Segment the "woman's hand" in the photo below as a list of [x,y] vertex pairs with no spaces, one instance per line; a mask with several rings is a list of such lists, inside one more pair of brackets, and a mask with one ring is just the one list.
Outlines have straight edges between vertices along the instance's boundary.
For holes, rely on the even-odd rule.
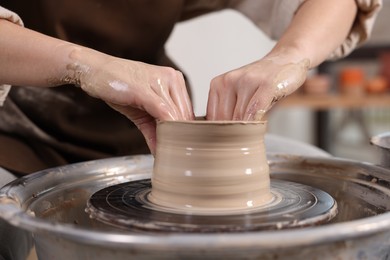
[[101,99],[135,123],[144,136],[152,153],[155,151],[156,131],[156,119],[161,120],[190,120],[194,118],[193,110],[182,73],[171,68],[167,67],[162,67],[113,57],[91,50],[88,58],[78,56],[81,54],[86,55],[85,50],[81,50],[80,53],[75,53],[71,56],[77,61],[68,66],[71,81],[75,81],[80,87],[90,95]]
[[155,147],[155,130],[156,120],[186,120],[194,118],[192,107],[182,74],[171,68],[156,66],[134,61],[117,58],[88,48],[47,36],[17,25],[6,20],[0,18],[0,36],[0,48],[3,52],[0,56],[0,84],[25,85],[40,87],[51,87],[70,83],[78,85],[90,95],[101,99],[133,121],[142,132],[153,154]]
[[360,3],[362,10],[371,10],[368,15],[363,11],[360,17],[356,17],[357,11],[357,2],[365,2],[350,0],[305,0],[300,6],[289,25],[279,39],[275,46],[265,58],[253,63],[219,76],[212,80],[210,88],[207,110],[207,120],[259,120],[277,100],[291,93],[303,84],[308,69],[318,65],[331,56],[337,50],[345,55],[359,41],[364,40],[364,33],[360,35],[364,30],[367,34],[369,30],[354,26],[359,24],[361,20],[376,15],[381,5],[378,0],[369,8],[366,3]]
[[242,120],[246,121],[257,120],[261,120],[264,115],[272,106],[276,102],[280,99],[292,93],[304,83],[309,65],[309,60],[305,59],[298,62],[288,62],[277,58],[267,57],[258,61],[221,75],[213,79],[211,83],[207,108],[207,120]]

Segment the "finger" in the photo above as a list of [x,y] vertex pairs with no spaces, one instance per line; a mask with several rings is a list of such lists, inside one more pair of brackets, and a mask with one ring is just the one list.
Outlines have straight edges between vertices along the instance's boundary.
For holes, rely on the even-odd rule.
[[216,117],[219,100],[218,93],[212,88],[210,88],[208,98],[206,114],[206,120],[217,120],[215,119]]
[[156,120],[152,117],[149,115],[145,114],[145,116],[137,119],[131,119],[143,135],[151,152],[154,156],[155,153],[156,145]]
[[234,109],[237,99],[236,93],[235,92],[230,90],[230,91],[225,92],[220,94],[220,101],[218,105],[216,117],[216,120],[231,120],[233,119],[233,115]]
[[[172,99],[168,85],[168,83],[164,82],[159,78],[151,85],[151,89],[158,98],[155,98],[157,102],[157,105],[162,109],[168,109],[170,116],[171,114],[172,120],[179,120],[183,119],[180,112],[175,103]],[[156,103],[147,102],[145,106],[145,110],[149,112],[151,114],[157,112],[158,115],[158,111],[156,111],[156,106],[155,108]],[[158,119],[162,119],[164,118],[160,118]]]
[[189,96],[187,90],[184,78],[181,72],[177,71],[176,72],[176,80],[171,84],[171,88],[170,95],[171,96],[173,101],[183,117],[182,119],[187,120],[193,120],[195,116],[193,110],[191,101]]
[[150,150],[153,155],[155,154],[156,144],[156,120],[146,112],[138,109],[126,106],[122,106],[107,102],[108,105],[117,111],[124,115],[134,123],[143,135]]
[[234,109],[236,101],[236,94],[234,90],[226,85],[224,79],[223,81],[221,77],[217,77],[211,81],[210,91],[209,98],[209,102],[215,102],[212,104],[210,103],[210,112],[213,114],[207,115],[208,119],[215,120],[231,120],[233,116]]
[[136,94],[135,100],[137,100],[137,104],[134,108],[144,111],[151,115],[153,118],[161,120],[177,120],[177,112],[172,108],[174,108],[172,100],[170,101],[171,105],[165,98],[155,92],[151,87],[148,91],[142,93],[138,92]]
[[178,114],[176,110],[172,108],[172,105],[168,105],[167,102],[160,97],[159,97],[155,99],[155,102],[144,103],[143,109],[156,119],[163,120],[179,120]]
[[171,107],[174,107],[171,99],[170,106],[168,101],[159,94],[152,87],[146,88],[145,86],[144,91],[134,91],[130,97],[124,95],[128,100],[132,100],[131,102],[123,103],[119,103],[106,100],[107,103],[113,106],[118,107],[128,107],[129,110],[122,110],[125,115],[129,117],[129,113],[130,109],[136,109],[147,112],[149,114],[153,117],[157,119],[164,120],[173,120],[177,119],[177,112]]
[[244,120],[247,121],[258,121],[262,120],[263,117],[266,112],[270,107],[271,101],[272,103],[272,98],[270,94],[266,93],[264,93],[258,88],[253,96],[250,100],[244,115]]
[[244,116],[246,111],[247,111],[248,105],[253,96],[255,95],[256,91],[259,87],[246,87],[245,89],[243,85],[241,88],[240,86],[238,91],[237,98],[237,99],[233,114],[233,120],[244,120]]

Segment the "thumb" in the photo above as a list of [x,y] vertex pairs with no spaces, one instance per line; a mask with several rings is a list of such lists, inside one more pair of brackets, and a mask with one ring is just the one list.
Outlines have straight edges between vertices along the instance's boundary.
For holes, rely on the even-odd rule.
[[146,112],[142,110],[136,108],[125,106],[118,105],[111,103],[107,102],[109,106],[124,115],[134,123],[143,135],[150,150],[153,155],[155,155],[156,143],[156,122],[155,118],[150,115]]

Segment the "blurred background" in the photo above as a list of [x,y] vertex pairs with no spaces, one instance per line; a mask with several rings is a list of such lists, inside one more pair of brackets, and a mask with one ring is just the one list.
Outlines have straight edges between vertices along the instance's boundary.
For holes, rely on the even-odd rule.
[[[268,114],[268,132],[284,136],[315,145],[329,152],[335,156],[369,162],[377,162],[376,154],[370,144],[370,137],[390,130],[390,29],[388,25],[388,18],[390,14],[390,0],[384,0],[384,6],[375,25],[372,37],[369,41],[344,59],[326,62],[314,70],[310,71],[304,86],[298,91],[277,104]],[[229,10],[203,16],[195,19],[177,24],[167,44],[168,53],[186,75],[193,88],[194,109],[197,116],[205,115],[210,80],[218,75],[259,59],[265,55],[275,44],[245,17],[239,13]]]

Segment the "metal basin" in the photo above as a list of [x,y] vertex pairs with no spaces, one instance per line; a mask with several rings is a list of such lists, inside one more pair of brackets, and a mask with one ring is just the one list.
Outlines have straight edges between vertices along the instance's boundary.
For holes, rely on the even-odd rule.
[[319,188],[329,193],[337,200],[339,212],[336,218],[325,225],[288,230],[207,234],[197,233],[188,234],[178,233],[135,233],[106,226],[89,217],[85,212],[86,201],[94,192],[108,186],[129,181],[150,178],[153,162],[152,156],[140,156],[124,157],[93,161],[46,170],[12,182],[0,190],[0,217],[21,229],[32,232],[39,259],[123,259],[133,257],[137,259],[200,259],[213,259],[220,257],[229,259],[389,259],[390,253],[390,170],[370,164],[335,158],[316,158],[282,155],[268,155],[271,172],[271,179],[279,179],[297,182]]

